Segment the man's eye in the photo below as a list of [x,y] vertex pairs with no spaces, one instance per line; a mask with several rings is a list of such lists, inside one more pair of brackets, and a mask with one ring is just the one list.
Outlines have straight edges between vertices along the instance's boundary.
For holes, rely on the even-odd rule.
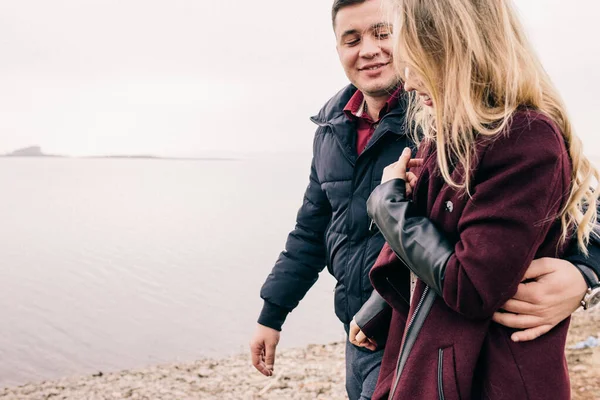
[[351,39],[353,40],[349,40],[344,44],[351,46],[357,45],[358,44],[360,40],[358,39]]

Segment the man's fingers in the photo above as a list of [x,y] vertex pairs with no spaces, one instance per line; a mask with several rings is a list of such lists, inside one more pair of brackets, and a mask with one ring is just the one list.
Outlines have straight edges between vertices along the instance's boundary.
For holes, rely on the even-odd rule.
[[504,313],[496,312],[493,316],[493,321],[500,324],[510,328],[517,329],[527,329],[537,327],[541,321],[539,317],[528,315],[523,315],[508,313]]
[[553,272],[552,264],[545,261],[548,260],[543,258],[534,260],[528,268],[524,276],[523,280],[529,280],[536,279],[540,277],[549,273]]
[[541,326],[539,318],[526,315],[519,315],[508,313],[497,313],[494,314],[493,319],[496,322],[511,328],[518,329],[523,329],[522,331],[516,332],[511,335],[511,339],[515,342],[531,341],[545,334],[551,330],[553,325],[546,324]]
[[513,297],[514,300],[518,300],[524,302],[536,304],[539,303],[540,285],[536,280],[532,282],[524,283],[519,284],[516,293]]
[[554,327],[551,325],[542,325],[533,328],[518,332],[516,332],[511,335],[511,339],[515,342],[521,342],[534,340],[550,331]]
[[265,361],[266,367],[270,370],[271,374],[274,369],[275,359],[276,348],[276,344],[268,344],[266,345],[265,354]]
[[537,310],[535,306],[531,303],[519,300],[513,298],[508,300],[502,307],[504,311],[515,314],[530,314],[528,315],[534,314]]
[[264,360],[264,346],[257,344],[251,344],[251,353],[252,363],[255,368],[261,373],[266,376],[271,376],[272,374],[266,367]]
[[252,362],[254,366],[257,366],[258,364],[261,360],[262,352],[262,348],[259,344],[251,343],[250,346]]

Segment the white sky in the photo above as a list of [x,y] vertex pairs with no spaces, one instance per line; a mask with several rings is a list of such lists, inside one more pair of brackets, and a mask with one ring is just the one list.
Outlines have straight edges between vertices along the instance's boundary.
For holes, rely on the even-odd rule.
[[[302,0],[293,4],[279,0],[234,1],[218,0],[0,0],[0,153],[31,144],[39,144],[48,152],[77,155],[115,153],[145,153],[180,156],[229,151],[310,152],[314,127],[307,117],[316,113],[324,102],[347,82],[337,58],[330,20],[330,0]],[[562,94],[589,154],[600,155],[600,139],[598,125],[600,82],[600,2],[596,0],[515,0],[538,53]]]

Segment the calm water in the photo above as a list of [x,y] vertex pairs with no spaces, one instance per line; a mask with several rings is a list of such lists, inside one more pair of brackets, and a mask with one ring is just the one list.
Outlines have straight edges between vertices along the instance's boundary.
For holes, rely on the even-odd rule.
[[[0,319],[0,387],[71,375],[123,369],[157,363],[193,360],[202,357],[219,357],[245,351],[261,305],[258,292],[292,228],[308,176],[309,158],[305,157],[234,161],[101,160],[67,159],[0,159]],[[338,340],[344,336],[333,311],[333,279],[325,272],[298,309],[291,314],[283,330],[281,346],[286,347]]]
[[[262,303],[257,292],[284,245],[287,232],[292,228],[309,172],[309,157],[234,161],[87,160],[81,159],[0,159],[0,317],[0,387],[72,375],[136,367],[157,363],[193,360],[202,357],[218,357],[245,351]],[[285,325],[280,346],[289,347],[341,339],[343,331],[333,312],[333,280],[326,272]]]

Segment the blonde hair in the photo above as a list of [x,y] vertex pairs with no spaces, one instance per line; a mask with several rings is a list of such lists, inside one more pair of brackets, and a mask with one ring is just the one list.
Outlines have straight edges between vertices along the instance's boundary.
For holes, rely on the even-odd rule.
[[[575,226],[579,246],[586,255],[590,236],[595,226],[598,190],[594,193],[592,184],[598,185],[599,173],[583,153],[581,140],[575,135],[561,99],[536,55],[532,50],[509,0],[389,0],[394,24],[394,61],[400,77],[406,64],[420,77],[435,106],[433,112],[424,110],[420,102],[411,101],[409,120],[415,121],[417,129],[428,139],[435,141],[438,150],[437,157],[442,176],[449,185],[470,194],[471,170],[474,154],[475,141],[478,135],[492,136],[503,132],[511,122],[511,117],[519,107],[524,106],[538,110],[555,122],[562,132],[573,166],[571,189],[566,205],[560,214],[563,242]],[[453,161],[465,167],[464,182],[455,181],[451,176]]]

